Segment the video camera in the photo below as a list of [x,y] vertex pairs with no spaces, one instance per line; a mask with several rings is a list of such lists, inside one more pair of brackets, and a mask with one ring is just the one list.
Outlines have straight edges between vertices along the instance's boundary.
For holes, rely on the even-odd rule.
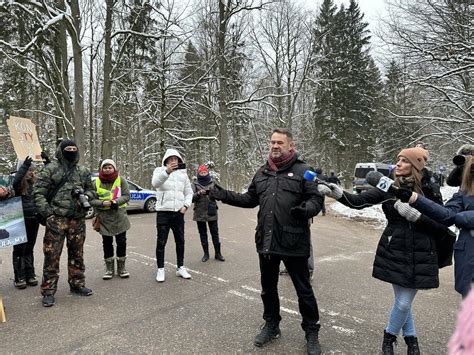
[[71,194],[73,197],[78,199],[82,207],[87,210],[91,208],[91,206],[89,202],[88,203],[88,198],[84,193],[84,192],[83,188],[79,187],[76,187],[72,189]]

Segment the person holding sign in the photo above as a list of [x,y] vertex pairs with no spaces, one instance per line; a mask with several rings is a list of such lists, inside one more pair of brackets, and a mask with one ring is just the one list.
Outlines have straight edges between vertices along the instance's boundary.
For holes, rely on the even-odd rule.
[[19,168],[15,175],[13,183],[13,187],[16,195],[21,196],[26,233],[27,239],[27,243],[18,244],[13,246],[13,259],[14,281],[14,286],[19,289],[23,289],[28,286],[37,286],[38,282],[35,272],[34,265],[34,256],[33,252],[37,237],[39,226],[36,207],[34,199],[33,186],[36,180],[35,171],[36,167],[32,162],[31,157],[26,157],[24,161],[19,163]]
[[[336,184],[318,185],[319,191],[351,208],[360,209],[382,203],[383,211],[387,219],[387,225],[384,230],[377,246],[372,276],[380,280],[392,284],[394,292],[394,302],[391,308],[387,325],[384,331],[382,350],[383,354],[393,354],[393,344],[396,340],[398,334],[402,331],[409,354],[420,354],[412,309],[412,304],[418,290],[437,288],[439,284],[438,269],[451,263],[438,257],[437,242],[443,238],[449,233],[447,227],[427,217],[408,205],[396,199],[395,193],[402,187],[423,194],[422,172],[427,160],[427,150],[417,147],[404,149],[398,154],[396,166],[394,172],[394,186],[386,186],[388,191],[383,191],[381,184],[358,195],[348,193]],[[426,196],[433,196],[429,192]]]
[[95,187],[98,198],[91,201],[91,205],[93,206],[100,225],[99,232],[102,236],[105,267],[105,272],[102,278],[105,280],[111,279],[114,275],[115,269],[115,261],[113,243],[114,235],[116,240],[117,272],[121,278],[129,278],[129,272],[125,269],[126,253],[126,232],[130,227],[130,223],[127,216],[126,205],[130,198],[130,194],[127,181],[120,177],[115,162],[111,159],[104,159],[100,166],[99,176],[95,181]]
[[46,165],[39,173],[34,187],[35,201],[38,213],[45,221],[46,229],[43,244],[44,257],[43,278],[41,286],[41,292],[43,296],[42,304],[46,307],[54,306],[55,302],[54,296],[56,292],[59,275],[59,262],[65,239],[68,247],[68,280],[71,292],[83,296],[91,296],[93,291],[85,286],[85,269],[83,257],[83,248],[85,237],[85,215],[90,206],[88,199],[94,198],[94,188],[92,184],[91,175],[88,169],[78,165],[79,157],[79,151],[75,142],[66,138],[58,146],[56,153],[57,159]]

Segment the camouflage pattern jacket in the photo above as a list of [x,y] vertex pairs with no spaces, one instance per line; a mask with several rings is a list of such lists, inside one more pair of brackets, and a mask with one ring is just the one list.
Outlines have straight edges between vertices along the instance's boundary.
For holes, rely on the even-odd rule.
[[[75,161],[69,162],[64,158],[62,152],[58,146],[56,153],[56,160],[44,166],[39,172],[34,187],[34,191],[35,201],[38,213],[45,218],[53,215],[77,219],[85,218],[86,210],[81,205],[78,198],[72,195],[72,191],[76,188],[82,188],[90,201],[94,196],[94,187],[91,178],[91,173],[87,168],[77,165],[79,158],[79,154]],[[70,171],[70,176],[64,184],[59,189],[54,196],[51,201],[48,201],[48,195],[54,191],[68,171]]]

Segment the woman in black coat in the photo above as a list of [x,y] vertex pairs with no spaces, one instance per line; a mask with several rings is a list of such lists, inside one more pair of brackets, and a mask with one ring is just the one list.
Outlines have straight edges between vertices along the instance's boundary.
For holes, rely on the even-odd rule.
[[221,261],[225,261],[225,259],[221,253],[221,244],[219,239],[218,222],[217,209],[218,209],[216,200],[209,197],[209,191],[214,188],[215,184],[206,166],[202,165],[198,167],[197,178],[192,185],[194,209],[193,220],[196,221],[204,254],[201,260],[203,263],[209,260],[209,248],[206,222],[208,224],[215,252],[215,259]]
[[22,196],[22,202],[25,226],[27,238],[27,242],[13,246],[13,258],[14,280],[14,286],[19,289],[23,289],[28,286],[36,286],[38,282],[35,272],[34,263],[34,256],[33,252],[37,237],[39,226],[36,207],[34,200],[33,186],[36,179],[35,172],[35,165],[32,164],[32,158],[26,157],[24,161],[20,166],[14,178],[13,187],[16,196]]
[[[384,331],[384,338],[382,348],[383,354],[393,354],[393,345],[398,334],[402,330],[408,349],[408,354],[419,354],[419,350],[412,311],[412,303],[418,290],[435,288],[439,287],[438,270],[438,257],[436,247],[436,238],[444,236],[446,232],[446,227],[430,219],[414,209],[407,204],[400,201],[391,193],[374,188],[358,195],[351,194],[343,191],[338,185],[330,184],[331,189],[323,185],[317,186],[320,191],[349,207],[359,209],[381,203],[383,211],[387,219],[387,225],[379,241],[373,267],[373,277],[392,284],[394,291],[394,302],[390,312],[388,323]],[[426,163],[428,155],[427,151],[421,148],[408,148],[401,151],[398,155],[397,163],[394,172],[395,186],[404,187],[422,194],[422,171]]]

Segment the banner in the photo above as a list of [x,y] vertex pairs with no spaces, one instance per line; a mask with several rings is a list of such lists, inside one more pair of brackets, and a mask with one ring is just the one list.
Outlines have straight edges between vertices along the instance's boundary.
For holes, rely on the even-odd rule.
[[41,148],[34,123],[29,119],[14,116],[10,116],[6,122],[10,132],[10,136],[18,159],[23,160],[28,156],[37,161],[41,161]]
[[26,231],[25,227],[21,197],[14,197],[0,201],[0,248],[5,248],[14,245],[24,243],[27,241]]

